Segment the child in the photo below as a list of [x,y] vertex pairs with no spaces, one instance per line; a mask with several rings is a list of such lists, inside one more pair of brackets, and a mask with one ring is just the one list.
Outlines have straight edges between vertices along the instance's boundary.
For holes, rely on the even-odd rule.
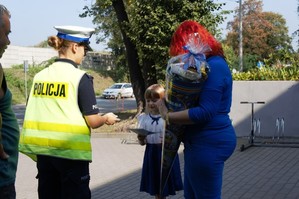
[[146,112],[138,116],[138,128],[144,129],[153,133],[146,136],[138,135],[138,140],[141,145],[146,145],[143,164],[141,181],[140,190],[142,192],[146,192],[153,196],[157,199],[162,199],[169,195],[175,195],[175,192],[183,189],[183,185],[181,177],[179,159],[178,154],[173,165],[173,167],[162,195],[161,197],[160,192],[160,181],[161,163],[162,145],[163,133],[165,125],[164,126],[165,121],[160,116],[158,108],[155,104],[155,102],[162,98],[164,98],[165,92],[164,88],[161,85],[155,84],[147,88],[145,92],[146,108]]

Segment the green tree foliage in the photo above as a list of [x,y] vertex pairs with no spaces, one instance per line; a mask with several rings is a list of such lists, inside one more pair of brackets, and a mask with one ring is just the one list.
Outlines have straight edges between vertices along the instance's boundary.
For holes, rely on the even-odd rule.
[[[97,30],[101,34],[98,41],[105,39],[109,40],[108,45],[114,55],[118,56],[125,52],[126,55],[127,65],[138,106],[140,102],[143,98],[143,94],[146,87],[151,84],[155,83],[164,78],[164,71],[166,67],[167,60],[169,59],[168,52],[171,36],[178,24],[185,20],[190,19],[196,20],[209,29],[212,33],[217,34],[217,25],[224,21],[223,13],[220,9],[223,4],[218,4],[211,0],[172,0],[168,1],[152,0],[98,0],[90,7],[85,7],[85,11],[81,16],[83,17],[88,15],[93,17],[93,22],[98,26]],[[139,77],[139,70],[142,77]]]
[[273,67],[278,68],[289,66],[299,68],[299,54],[297,53],[292,53],[284,49],[281,49],[269,55],[269,58],[264,60],[266,65],[269,66]]
[[[183,21],[187,19],[192,19],[197,21],[206,26],[209,30],[215,34],[217,33],[217,24],[223,21],[222,15],[214,12],[219,10],[221,5],[216,4],[211,1],[194,1],[186,0],[174,1],[176,0],[166,1],[152,0],[154,1],[134,1],[130,8],[131,20],[130,19],[129,35],[136,44],[139,54],[139,58],[142,63],[143,69],[146,67],[152,67],[156,68],[158,72],[156,74],[151,70],[143,70],[148,72],[147,76],[158,74],[158,79],[164,79],[164,71],[169,57],[168,52],[171,37],[177,26]],[[144,66],[148,63],[152,64],[149,66]]]
[[48,48],[49,47],[48,42],[46,39],[45,41],[43,41],[34,46],[35,47],[44,48]]
[[[291,35],[295,38],[297,38],[297,48],[298,46],[299,47],[299,27],[299,23],[298,25],[298,29]],[[297,10],[298,16],[299,18],[299,0],[298,1],[298,5]],[[298,51],[299,53],[299,48]]]
[[[279,14],[271,12],[263,12],[262,7],[262,0],[245,0],[242,6],[243,42],[244,64],[244,69],[254,67],[257,61],[267,59],[271,53],[275,53],[281,49],[285,49],[290,52],[293,51],[291,44],[291,39],[288,35],[288,31],[285,19]],[[238,9],[235,10],[236,16],[235,14],[234,20],[228,23],[228,27],[229,31],[226,38],[224,42],[235,50],[235,54],[239,54],[239,19],[238,15],[239,11]],[[246,63],[246,59],[251,61]],[[255,60],[254,62],[253,57]]]
[[232,47],[225,44],[222,45],[223,49],[226,59],[227,62],[229,66],[230,70],[237,69],[238,67],[239,62],[239,58],[235,53],[233,48]]
[[270,67],[263,67],[260,69],[255,68],[246,72],[242,72],[234,73],[233,75],[233,79],[239,81],[299,81],[299,67],[284,67],[280,68]]
[[[137,104],[137,111],[140,112],[144,109],[144,99],[143,95],[145,88],[145,83],[144,79],[142,75],[141,68],[139,64],[138,55],[136,46],[128,36],[126,24],[129,24],[129,19],[125,3],[130,4],[130,2],[125,2],[121,0],[97,0],[91,8],[85,7],[85,12],[81,16],[83,17],[89,15],[94,17],[94,23],[99,25],[99,31],[103,33],[104,37],[101,39],[104,39],[110,36],[112,43],[107,43],[113,46],[112,52],[116,57],[121,56],[122,49],[125,49],[125,53],[128,69],[134,92],[135,97]],[[117,60],[117,64],[123,63],[123,60]],[[117,42],[120,37],[122,42],[121,44]],[[117,65],[117,69],[122,68],[122,65]]]

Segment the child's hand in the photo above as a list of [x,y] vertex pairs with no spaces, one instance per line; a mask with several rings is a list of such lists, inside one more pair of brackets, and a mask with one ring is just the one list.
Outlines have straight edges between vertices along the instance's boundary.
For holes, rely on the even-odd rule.
[[146,136],[139,135],[137,136],[139,144],[142,146],[146,144],[146,139],[145,141]]
[[9,155],[5,152],[2,144],[0,144],[0,159],[3,159],[4,160],[9,158]]

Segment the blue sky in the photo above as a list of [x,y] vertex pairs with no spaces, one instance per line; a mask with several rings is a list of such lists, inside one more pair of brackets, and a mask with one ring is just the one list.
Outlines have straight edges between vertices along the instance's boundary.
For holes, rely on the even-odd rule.
[[[1,0],[1,4],[5,5],[10,11],[12,15],[11,21],[12,31],[10,38],[12,45],[23,46],[32,46],[37,44],[42,41],[46,40],[48,36],[55,35],[56,31],[52,26],[61,25],[74,25],[88,27],[95,27],[92,23],[92,18],[80,18],[78,15],[82,12],[82,8],[86,5],[89,5],[96,0],[24,0],[20,2],[20,0]],[[299,19],[296,11],[298,2],[297,0],[263,0],[264,5],[263,10],[275,12],[281,14],[286,20],[290,36],[299,26]],[[223,8],[231,10],[239,6],[235,0],[214,0],[218,2],[227,2],[227,5]],[[102,50],[105,48],[105,44],[96,44],[95,41],[96,36],[94,35],[91,40],[91,45],[94,50]],[[232,20],[232,16],[229,16],[226,22],[219,27],[225,29],[227,21]],[[223,30],[224,34],[227,31]]]

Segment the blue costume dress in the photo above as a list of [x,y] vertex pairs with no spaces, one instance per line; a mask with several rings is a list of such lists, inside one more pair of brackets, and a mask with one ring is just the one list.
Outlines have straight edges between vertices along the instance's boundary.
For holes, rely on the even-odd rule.
[[222,57],[214,56],[207,59],[210,69],[207,80],[204,84],[200,94],[198,106],[190,108],[188,113],[190,118],[195,124],[193,125],[186,125],[186,128],[183,139],[184,145],[184,158],[185,162],[184,173],[184,194],[186,199],[220,199],[221,197],[222,178],[223,174],[224,163],[232,154],[236,145],[236,135],[229,116],[232,98],[232,77],[228,66],[225,60]]
[[[154,133],[147,136],[146,139],[146,146],[143,163],[141,180],[140,189],[141,192],[146,192],[153,196],[159,194],[160,182],[161,163],[162,145],[162,137],[164,129],[164,120],[158,115],[154,115],[142,113],[138,118],[138,128],[142,128]],[[171,172],[162,196],[174,195],[177,193],[175,192],[183,189],[183,185],[181,175],[179,159],[178,155],[177,155]]]

